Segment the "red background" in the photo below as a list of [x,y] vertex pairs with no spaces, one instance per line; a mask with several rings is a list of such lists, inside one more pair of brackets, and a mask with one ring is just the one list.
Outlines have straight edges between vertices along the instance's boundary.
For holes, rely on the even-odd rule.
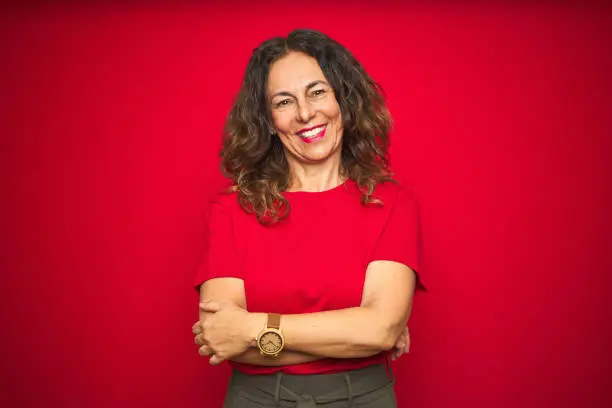
[[395,365],[400,406],[430,408],[453,406],[490,407],[603,407],[612,405],[610,365],[611,204],[610,107],[612,60],[610,49],[611,8],[600,4],[506,3],[492,7],[473,1],[457,7],[451,3],[354,5],[310,2],[304,6],[193,5],[156,4],[5,8],[0,21],[2,230],[1,261],[2,407],[219,407],[229,373],[227,366],[212,368],[198,356],[189,330],[198,312],[195,292],[190,285],[201,250],[204,204],[222,183],[217,155],[223,122],[252,49],[271,35],[283,35],[297,27],[319,28],[346,45],[386,90],[396,125],[391,158],[399,179],[412,182],[421,200],[425,267],[430,294],[418,296],[411,325],[413,351]]

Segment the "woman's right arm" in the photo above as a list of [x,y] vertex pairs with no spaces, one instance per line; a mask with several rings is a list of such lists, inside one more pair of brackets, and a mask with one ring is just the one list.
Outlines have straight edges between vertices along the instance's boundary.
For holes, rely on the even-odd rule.
[[285,366],[306,363],[322,359],[321,357],[299,352],[289,351],[285,351],[277,358],[271,358],[262,356],[259,350],[251,348],[244,353],[229,359],[232,361],[239,363],[264,366]]
[[[211,279],[203,283],[200,287],[200,302],[206,299],[224,303],[230,303],[246,310],[246,298],[244,290],[244,283],[243,279],[225,277]],[[300,364],[320,360],[324,357],[322,357],[295,351],[286,350],[277,358],[273,358],[262,356],[258,349],[252,348],[241,354],[230,359],[233,361],[239,363],[264,366],[282,366]],[[200,310],[200,322],[203,322],[206,318],[207,313]]]

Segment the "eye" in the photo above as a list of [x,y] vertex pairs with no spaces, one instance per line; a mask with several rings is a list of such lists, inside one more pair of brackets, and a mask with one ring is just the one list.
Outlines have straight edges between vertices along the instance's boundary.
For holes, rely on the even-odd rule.
[[324,95],[327,91],[324,89],[316,89],[310,94],[315,97],[316,97]]
[[276,102],[274,106],[277,108],[280,108],[288,106],[290,103],[291,105],[291,99],[283,99],[283,100]]

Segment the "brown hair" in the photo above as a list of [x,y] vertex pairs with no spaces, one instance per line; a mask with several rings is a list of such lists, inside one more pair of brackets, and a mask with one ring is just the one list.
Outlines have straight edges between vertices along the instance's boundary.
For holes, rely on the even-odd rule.
[[273,63],[290,52],[301,52],[316,59],[323,73],[333,89],[342,114],[343,128],[341,170],[343,175],[354,181],[362,193],[361,204],[380,203],[373,195],[376,184],[393,180],[388,164],[389,133],[392,120],[386,106],[382,89],[365,71],[361,65],[345,47],[320,32],[309,30],[294,30],[286,38],[280,37],[269,39],[255,49],[247,66],[240,91],[227,118],[221,155],[223,173],[235,183],[234,189],[238,194],[240,204],[246,211],[256,214],[260,223],[267,224],[283,219],[289,213],[289,203],[280,193],[288,188],[290,174],[282,143],[270,130],[274,128],[267,93],[268,73]]

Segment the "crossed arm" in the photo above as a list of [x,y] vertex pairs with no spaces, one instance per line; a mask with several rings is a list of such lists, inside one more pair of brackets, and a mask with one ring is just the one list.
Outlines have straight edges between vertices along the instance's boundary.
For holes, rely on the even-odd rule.
[[259,365],[286,365],[302,363],[328,357],[335,358],[351,358],[371,356],[392,348],[405,327],[410,314],[416,279],[415,274],[409,267],[399,263],[388,261],[373,261],[367,269],[361,306],[345,309],[305,314],[282,315],[281,326],[286,340],[285,349],[278,360],[261,357],[255,346],[255,338],[266,323],[266,313],[247,313],[243,281],[235,278],[218,278],[207,281],[200,287],[201,301],[200,320],[202,324],[195,341],[201,345],[200,354],[212,354],[211,363],[215,364],[227,359],[238,362]]

